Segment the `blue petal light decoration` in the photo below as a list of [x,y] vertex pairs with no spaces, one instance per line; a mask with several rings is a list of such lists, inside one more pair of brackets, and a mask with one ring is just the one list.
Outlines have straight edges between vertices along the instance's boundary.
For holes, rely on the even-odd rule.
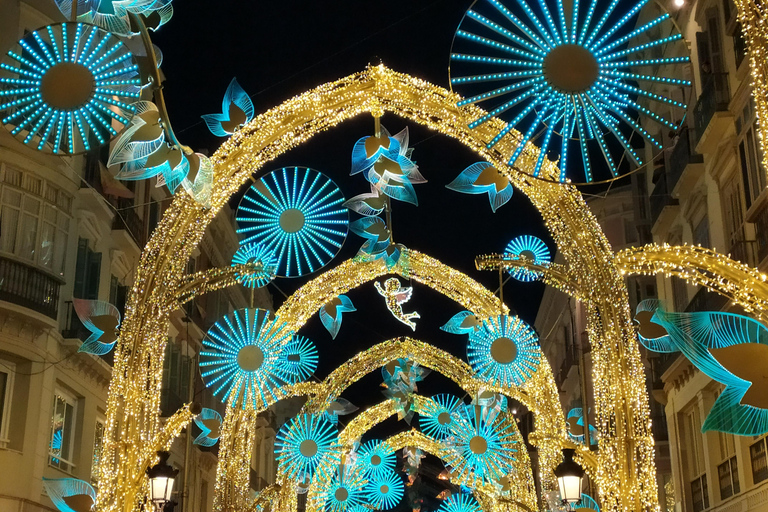
[[301,414],[282,426],[276,437],[275,448],[279,469],[291,479],[295,479],[299,475],[314,475],[315,471],[329,471],[340,462],[340,452],[336,445],[338,432],[336,427],[321,415]]
[[394,508],[402,500],[404,493],[404,485],[401,477],[393,471],[389,470],[375,476],[369,480],[364,489],[365,498],[373,507],[379,510],[388,510]]
[[78,351],[98,355],[105,355],[114,347],[118,338],[121,316],[117,308],[108,302],[73,298],[73,306],[76,314],[85,328],[92,333],[81,345]]
[[[568,430],[568,435],[571,440],[580,443],[584,443],[585,438],[584,433],[584,417],[582,408],[572,408],[566,416],[566,423]],[[597,441],[597,429],[589,423],[588,428],[590,444],[595,444]],[[574,431],[579,432],[581,433],[574,433]]]
[[215,323],[207,333],[203,341],[203,349],[200,353],[201,375],[206,385],[212,389],[215,396],[221,395],[222,401],[233,407],[240,407],[244,409],[259,409],[277,398],[276,390],[282,385],[295,382],[297,378],[293,368],[287,364],[282,345],[289,342],[289,335],[282,333],[281,324],[277,319],[269,320],[269,311],[258,309],[241,309],[230,314]]
[[446,186],[446,188],[462,193],[473,194],[480,194],[487,193],[493,213],[495,213],[497,209],[507,203],[511,198],[513,194],[513,188],[508,179],[504,176],[493,166],[487,162],[479,162],[469,166],[460,173],[459,176]]
[[[77,0],[77,20],[82,22],[91,23],[103,29],[121,36],[130,36],[138,33],[131,25],[129,14],[141,15],[146,18],[145,22],[149,28],[155,30],[169,21],[173,13],[173,8],[170,0]],[[67,19],[72,15],[72,0],[54,0],[60,11]]]
[[478,503],[471,494],[459,493],[454,493],[442,502],[437,512],[482,512],[482,509]]
[[222,416],[215,410],[208,408],[203,408],[201,412],[194,419],[195,424],[203,431],[194,439],[193,444],[209,447],[215,445],[220,436],[220,429],[223,422]]
[[51,479],[43,477],[42,480],[45,491],[57,509],[62,512],[88,512],[96,501],[96,493],[93,487],[85,481],[73,478]]
[[470,332],[475,331],[482,326],[482,320],[478,318],[475,314],[469,311],[463,311],[453,316],[447,323],[440,327],[441,330],[454,334],[466,334]]
[[247,243],[240,246],[232,258],[232,266],[248,264],[252,264],[256,267],[251,273],[245,274],[236,274],[236,281],[249,288],[259,288],[265,286],[275,278],[277,269],[277,261],[273,252],[262,245],[258,243]]
[[425,402],[425,407],[420,412],[419,424],[423,433],[438,440],[445,440],[451,433],[451,424],[453,420],[453,414],[463,403],[459,398],[449,394],[440,394],[433,396],[431,400]]
[[343,313],[357,311],[349,298],[345,295],[339,295],[320,308],[319,313],[319,317],[323,325],[331,335],[334,340],[337,335],[341,325]]
[[248,94],[244,91],[235,78],[233,78],[226,92],[222,102],[222,114],[209,114],[201,116],[205,122],[208,128],[215,136],[222,137],[227,137],[233,133],[241,126],[248,123],[253,119],[255,112],[254,106]]
[[476,331],[469,333],[468,358],[470,365],[476,373],[478,378],[503,386],[520,386],[537,370],[542,357],[541,349],[538,343],[538,337],[531,327],[519,318],[515,316],[500,315],[483,322],[483,326]]
[[368,478],[379,476],[394,471],[396,460],[395,453],[387,442],[379,440],[369,440],[358,448],[358,459],[357,464],[361,467]]
[[286,367],[290,375],[290,383],[300,382],[307,379],[313,375],[317,367],[318,361],[318,352],[313,342],[306,338],[295,333],[290,340],[285,344],[281,350],[282,365]]
[[369,255],[379,255],[390,245],[391,239],[391,234],[384,221],[379,217],[365,217],[355,221],[350,224],[349,229],[354,233],[366,239],[366,241],[361,251]]
[[[458,102],[459,106],[486,102],[488,113],[468,124],[472,130],[495,116],[503,116],[508,123],[486,146],[491,149],[514,128],[522,135],[507,165],[514,166],[529,141],[534,141],[543,149],[533,168],[533,176],[539,176],[546,154],[560,150],[560,181],[565,182],[573,138],[580,151],[581,164],[587,183],[594,179],[590,152],[599,153],[606,163],[606,172],[616,177],[620,171],[611,150],[615,144],[639,167],[643,162],[624,131],[631,130],[658,148],[662,146],[642,125],[637,116],[644,116],[668,130],[678,130],[688,105],[650,91],[653,83],[690,88],[690,81],[668,77],[671,66],[690,61],[680,35],[668,12],[634,29],[639,12],[648,0],[639,0],[628,5],[625,13],[618,12],[619,1],[590,0],[588,9],[582,9],[577,1],[567,8],[563,0],[530,1],[484,0],[474,4],[467,12],[456,32],[451,55],[452,86],[468,92],[471,96]],[[657,58],[658,49],[675,41],[681,41],[674,57]],[[643,69],[653,68],[661,70],[644,74]],[[675,109],[670,121],[663,116]]]
[[[538,238],[531,235],[522,235],[513,239],[505,248],[505,253],[519,258],[522,257],[532,261],[535,265],[545,266],[551,263],[551,254],[546,244]],[[510,275],[514,278],[523,282],[529,282],[537,280],[541,277],[542,273],[522,268],[516,268],[510,271]]]
[[364,489],[366,481],[357,467],[343,464],[335,469],[336,470],[327,487],[321,490],[321,493],[324,498],[324,506],[325,512],[349,512],[363,504],[365,497]]
[[238,208],[236,217],[239,227],[237,232],[245,236],[241,243],[258,242],[274,252],[278,261],[278,275],[285,277],[299,277],[320,269],[332,260],[340,249],[346,237],[348,228],[348,211],[342,205],[345,200],[340,190],[329,178],[314,170],[301,167],[293,167],[274,171],[258,181],[247,191]]
[[372,186],[371,187],[371,193],[366,193],[355,196],[345,202],[344,206],[357,213],[364,216],[375,216],[380,214],[386,206],[386,196],[382,194],[379,190]]
[[134,112],[133,102],[139,97],[138,65],[124,44],[111,34],[97,27],[80,23],[65,23],[49,26],[25,35],[7,55],[0,67],[0,119],[13,136],[25,144],[39,151],[71,155],[82,153],[107,142],[118,133],[121,127],[128,124]]
[[337,425],[339,420],[339,416],[351,414],[359,408],[344,398],[338,398],[330,404],[324,414],[324,417],[333,424]]
[[455,475],[465,482],[485,481],[491,483],[509,473],[512,469],[516,444],[514,424],[507,414],[494,409],[489,409],[471,405],[466,405],[459,408],[454,414],[449,438],[443,443],[442,456],[446,464],[451,466]]

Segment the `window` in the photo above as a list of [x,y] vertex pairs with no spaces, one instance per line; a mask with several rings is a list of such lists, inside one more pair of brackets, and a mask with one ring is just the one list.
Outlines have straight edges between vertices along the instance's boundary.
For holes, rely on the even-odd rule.
[[100,471],[100,466],[104,443],[104,439],[105,423],[103,419],[100,418],[96,420],[91,470],[91,475],[90,480],[92,485],[98,486]]
[[73,454],[76,403],[75,399],[62,391],[57,389],[54,394],[51,436],[49,447],[50,465],[57,467],[65,471],[69,471],[75,466],[72,462]]
[[743,244],[744,238],[743,222],[744,224],[744,215],[741,185],[739,179],[732,179],[723,185],[722,201],[724,224],[729,250],[733,256],[738,259],[738,254],[744,253],[736,247]]
[[82,238],[78,240],[77,262],[76,269],[73,296],[77,298],[88,299],[94,300],[98,298],[100,275],[101,257],[101,253],[94,252],[89,245],[89,240]]
[[13,383],[13,376],[15,372],[15,364],[0,360],[0,447],[5,446],[9,440],[9,424],[11,412],[11,402]]
[[703,247],[709,247],[710,243],[708,216],[706,214],[698,223],[694,228],[693,237],[693,241],[695,245],[700,245]]
[[115,306],[124,318],[124,313],[127,295],[129,288],[128,286],[123,286],[120,282],[119,278],[113,275],[112,274],[110,285],[110,295],[109,302]]
[[724,462],[718,466],[718,474],[721,500],[724,500],[740,492],[740,486],[739,482],[736,457],[734,456]]
[[685,451],[684,455],[689,477],[692,503],[694,512],[699,512],[709,507],[708,486],[704,456],[703,443],[701,432],[701,422],[698,408],[694,406],[689,412],[685,413],[683,419],[685,434]]
[[674,308],[676,312],[681,312],[685,311],[688,305],[689,301],[686,281],[680,278],[674,276],[669,279],[671,279],[672,291]]
[[162,416],[166,417],[176,412],[188,400],[189,392],[190,369],[191,365],[191,358],[182,354],[181,350],[172,339],[169,339],[166,348],[164,362],[162,391],[161,398],[161,410]]
[[751,98],[745,104],[735,123],[738,135],[738,151],[746,204],[746,210],[750,207],[766,186],[766,176],[761,164],[761,156],[755,132],[756,118]]
[[768,479],[768,456],[766,448],[766,438],[763,438],[750,446],[750,455],[753,480],[755,484]]

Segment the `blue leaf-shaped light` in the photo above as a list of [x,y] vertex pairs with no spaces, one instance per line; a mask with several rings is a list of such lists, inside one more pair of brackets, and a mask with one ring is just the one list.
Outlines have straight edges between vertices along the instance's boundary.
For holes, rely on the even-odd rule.
[[509,201],[513,194],[513,187],[507,178],[499,173],[499,171],[489,163],[485,162],[480,162],[470,165],[465,169],[450,183],[445,187],[458,192],[469,194],[480,194],[487,193],[493,212]]
[[331,335],[334,340],[337,335],[341,325],[343,313],[357,311],[349,298],[345,295],[339,295],[320,308],[319,313],[319,317],[323,325]]
[[[153,23],[148,23],[148,28],[155,30],[169,21],[173,14],[173,8],[170,0],[75,0],[77,4],[77,21],[94,24],[105,30],[121,36],[131,36],[139,33],[131,23],[130,16],[132,14],[152,18]],[[71,17],[73,0],[54,0],[63,15],[67,18]]]
[[[96,493],[93,487],[85,481],[73,478],[51,479],[43,477],[42,480],[44,489],[56,508],[62,512],[86,512],[90,510],[96,499]],[[75,506],[76,502],[79,506],[73,509],[71,505]],[[87,505],[90,501],[91,505]]]
[[366,239],[365,252],[371,255],[375,255],[379,254],[389,246],[391,237],[389,230],[383,220],[378,217],[364,217],[353,222],[349,225],[349,229],[354,233]]
[[386,206],[386,196],[382,194],[379,190],[372,186],[372,193],[364,193],[353,197],[345,202],[344,206],[350,210],[364,216],[375,216],[380,214]]
[[348,415],[357,410],[359,408],[344,398],[338,398],[330,404],[324,413],[324,417],[334,425],[338,424],[339,416]]
[[252,101],[248,95],[237,82],[236,78],[233,78],[226,92],[222,102],[222,113],[213,114],[209,114],[201,116],[204,120],[208,128],[215,136],[226,137],[232,134],[239,127],[249,122],[253,119],[255,111]]
[[473,313],[469,311],[463,311],[453,316],[447,323],[440,327],[440,329],[446,332],[454,334],[465,334],[479,329],[482,325],[482,321]]
[[352,169],[350,175],[354,175],[371,167],[378,159],[381,155],[388,154],[399,154],[401,148],[399,140],[390,136],[387,130],[382,125],[380,137],[370,136],[363,137],[358,140],[353,147],[352,154]]
[[[585,439],[584,430],[584,417],[582,408],[572,408],[566,416],[566,422],[568,429],[568,434],[569,438],[578,443],[583,443]],[[588,428],[590,444],[595,444],[597,440],[597,429],[589,423]],[[574,430],[582,432],[579,434],[574,432]]]
[[99,355],[107,354],[116,344],[121,320],[121,316],[117,308],[108,302],[73,298],[73,307],[83,326],[92,333],[83,343],[77,351]]
[[201,413],[194,417],[195,424],[203,431],[196,437],[192,444],[208,447],[215,445],[220,436],[220,430],[223,419],[221,415],[215,410],[208,408],[203,408]]

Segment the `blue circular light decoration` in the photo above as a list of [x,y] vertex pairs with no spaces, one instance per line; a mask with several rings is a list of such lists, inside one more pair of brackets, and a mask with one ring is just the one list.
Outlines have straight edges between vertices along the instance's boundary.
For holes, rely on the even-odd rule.
[[500,315],[484,321],[482,327],[469,333],[468,356],[469,363],[478,378],[503,386],[520,386],[538,369],[542,356],[537,334],[527,323],[515,316]]
[[370,504],[377,509],[382,510],[388,510],[394,508],[402,500],[404,493],[404,485],[401,477],[391,470],[370,478],[364,489],[365,497]]
[[482,509],[478,503],[470,494],[458,493],[454,493],[443,501],[438,509],[438,512],[482,512]]
[[95,26],[81,23],[63,23],[45,27],[24,36],[0,64],[0,118],[3,124],[18,140],[39,151],[71,155],[82,153],[105,143],[118,134],[121,125],[128,124],[134,112],[133,102],[139,98],[140,83],[137,63],[124,44],[111,34]]
[[375,476],[386,472],[390,472],[394,470],[396,463],[396,457],[394,451],[387,442],[379,440],[369,440],[358,449],[358,463],[364,470],[367,476]]
[[[519,257],[522,256],[526,257],[535,264],[541,266],[545,266],[551,262],[551,255],[549,249],[543,241],[536,237],[531,235],[522,235],[513,239],[506,247],[504,253]],[[527,282],[535,281],[541,277],[541,273],[522,268],[517,268],[509,271],[512,277],[520,281]]]
[[312,476],[318,468],[328,470],[340,462],[340,453],[336,446],[338,432],[336,427],[321,415],[302,414],[293,418],[290,422],[283,425],[276,436],[275,445],[276,456],[280,471],[288,475],[291,480],[303,475]]
[[450,434],[451,430],[452,415],[463,402],[459,398],[449,394],[439,394],[432,397],[431,401],[425,401],[426,405],[420,413],[419,424],[423,433],[432,437],[438,440],[443,440]]
[[257,268],[254,272],[246,274],[237,273],[235,277],[238,283],[250,288],[259,288],[264,286],[276,278],[277,262],[273,252],[262,245],[258,243],[248,243],[240,246],[232,258],[232,266],[248,264],[254,264]]
[[240,309],[222,318],[213,325],[202,342],[204,350],[200,352],[201,375],[206,385],[212,389],[214,394],[233,407],[240,407],[244,409],[259,409],[267,405],[269,401],[277,400],[276,390],[283,385],[297,381],[296,375],[287,364],[282,346],[289,341],[289,334],[282,334],[278,321],[269,319],[270,312],[259,309]]
[[302,381],[307,379],[313,375],[317,367],[318,361],[318,351],[314,343],[307,338],[296,334],[294,334],[281,350],[281,354],[283,359],[283,364],[291,375],[292,379],[291,383]]
[[363,475],[355,466],[345,466],[337,468],[327,487],[321,491],[325,504],[324,508],[326,512],[351,512],[364,503],[365,496],[364,489],[366,481],[363,477]]
[[274,171],[257,181],[245,194],[237,210],[238,232],[244,237],[241,243],[257,242],[273,252],[278,262],[277,275],[284,277],[299,277],[320,269],[333,259],[343,244],[348,232],[348,211],[343,205],[345,198],[333,181],[317,171],[302,167],[293,167]]
[[638,116],[645,116],[669,130],[679,130],[688,105],[651,91],[656,85],[690,88],[690,81],[673,77],[683,74],[680,64],[690,61],[682,36],[667,13],[649,20],[640,17],[647,0],[630,1],[625,12],[618,11],[620,1],[592,0],[588,2],[570,2],[567,10],[563,0],[516,0],[477,0],[467,12],[456,32],[451,53],[451,85],[467,95],[458,105],[483,103],[489,112],[468,124],[472,129],[498,115],[509,122],[486,146],[490,149],[514,128],[521,132],[521,139],[507,164],[514,165],[530,140],[543,148],[533,167],[533,175],[538,176],[548,152],[560,153],[560,181],[564,183],[573,148],[581,153],[578,163],[586,182],[593,181],[592,153],[605,161],[606,176],[618,177],[622,153],[640,167],[643,163],[633,147],[630,131],[658,147],[662,144],[643,128]]

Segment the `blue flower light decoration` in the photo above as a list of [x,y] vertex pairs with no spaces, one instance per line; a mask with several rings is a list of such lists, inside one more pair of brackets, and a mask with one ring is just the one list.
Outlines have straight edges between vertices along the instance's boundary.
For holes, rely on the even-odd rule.
[[219,137],[227,137],[233,133],[241,126],[249,122],[253,119],[255,112],[254,105],[248,94],[244,91],[235,78],[233,79],[228,87],[222,102],[222,114],[211,114],[203,115],[202,117],[212,134]]
[[71,155],[82,153],[92,149],[92,143],[104,144],[117,135],[121,126],[129,123],[134,112],[132,104],[139,96],[138,66],[131,52],[113,35],[97,27],[80,23],[64,23],[49,26],[25,35],[0,64],[0,119],[13,136],[25,144],[39,151]]
[[336,444],[338,432],[336,427],[321,415],[301,414],[282,426],[276,437],[275,448],[279,469],[292,480],[301,475],[314,475],[315,471],[329,471],[340,462],[340,452]]
[[[117,35],[130,36],[139,33],[131,25],[130,14],[135,14],[144,17],[149,28],[155,30],[169,21],[173,13],[173,8],[170,0],[77,0],[77,20],[82,22],[91,23]],[[72,0],[54,0],[63,15],[69,19],[72,12]]]
[[364,489],[366,482],[362,474],[357,467],[348,465],[341,465],[336,470],[327,487],[321,490],[321,494],[324,498],[324,506],[325,512],[350,512],[364,503],[365,496]]
[[[552,150],[560,153],[560,182],[565,181],[572,137],[581,153],[581,164],[587,183],[593,179],[591,151],[606,161],[606,169],[614,178],[619,172],[611,147],[618,146],[639,167],[642,163],[625,131],[631,130],[657,147],[662,146],[642,125],[637,116],[644,116],[671,130],[678,130],[688,105],[651,91],[653,84],[690,87],[690,81],[669,77],[670,67],[690,61],[682,37],[667,12],[634,29],[645,0],[629,4],[625,13],[618,12],[619,2],[591,0],[587,10],[577,2],[566,8],[564,0],[530,1],[483,0],[472,5],[457,30],[451,55],[452,85],[472,95],[459,102],[458,106],[487,102],[489,113],[469,123],[471,130],[497,115],[506,116],[507,124],[486,146],[490,149],[513,129],[520,129],[522,136],[508,163],[514,166],[529,141],[536,141],[542,149],[532,172],[538,177],[546,155]],[[678,113],[673,115],[676,123],[663,117],[676,108]],[[645,74],[637,69],[654,67],[660,70]],[[659,49],[675,56],[658,59]],[[681,41],[676,48],[665,48],[675,41]],[[589,148],[588,141],[594,141],[594,150]],[[606,140],[609,133],[614,141]],[[655,34],[671,34],[664,37]]]
[[221,319],[207,332],[200,355],[201,375],[206,385],[212,389],[215,396],[221,395],[222,401],[233,407],[239,407],[245,409],[260,409],[278,398],[276,390],[285,384],[296,382],[295,372],[287,363],[282,346],[289,341],[289,335],[282,332],[281,325],[277,319],[269,320],[269,311],[258,309],[240,309]]
[[419,420],[419,424],[423,433],[432,437],[438,440],[445,440],[451,433],[451,426],[453,419],[453,415],[463,403],[459,398],[449,394],[439,394],[431,397],[431,400],[425,400],[423,409],[419,412],[420,416]]
[[381,255],[389,246],[391,241],[391,234],[384,221],[379,217],[365,217],[352,222],[349,227],[352,232],[366,239],[366,241],[361,250],[362,253],[373,256]]
[[307,379],[313,375],[317,367],[318,361],[318,351],[314,343],[307,338],[296,334],[294,334],[281,350],[282,363],[286,368],[290,374],[290,383],[294,383]]
[[121,316],[117,308],[108,302],[102,301],[73,298],[73,307],[79,319],[85,328],[92,333],[83,343],[77,351],[97,355],[105,355],[114,347],[118,339]]
[[[543,241],[536,237],[531,235],[522,235],[513,239],[506,247],[504,252],[509,255],[530,260],[535,264],[541,266],[545,266],[551,263],[551,255],[549,249]],[[524,282],[529,282],[537,280],[541,277],[541,272],[534,271],[522,268],[516,268],[510,271],[510,275],[517,280]]]
[[236,281],[249,288],[259,288],[265,286],[272,281],[276,277],[277,265],[277,261],[272,250],[268,249],[261,244],[257,243],[247,243],[240,246],[232,258],[232,266],[248,264],[253,264],[255,268],[252,272],[245,274],[236,273]]
[[223,422],[222,416],[215,410],[208,408],[203,408],[200,414],[194,417],[194,421],[197,427],[201,429],[201,432],[192,443],[202,446],[210,447],[215,445],[220,436],[220,429]]
[[384,473],[393,471],[396,463],[396,457],[394,452],[390,445],[384,441],[378,440],[369,440],[358,448],[358,465],[363,468],[366,476],[371,477],[380,475]]
[[513,188],[508,179],[504,176],[493,166],[487,162],[480,162],[469,166],[460,173],[459,176],[446,186],[446,188],[462,193],[473,194],[480,194],[487,193],[493,213],[495,213],[497,209],[507,203],[511,198],[513,194]]
[[342,322],[342,317],[343,313],[357,311],[349,298],[345,295],[339,295],[320,308],[319,313],[319,317],[323,325],[331,335],[334,340],[337,335]]
[[478,378],[504,386],[521,386],[538,369],[542,356],[541,348],[538,344],[538,337],[531,327],[517,316],[500,315],[484,321],[481,328],[469,334],[468,359]]
[[258,181],[247,191],[238,208],[236,217],[239,227],[237,231],[244,237],[241,243],[258,242],[274,252],[278,261],[278,275],[285,277],[299,277],[320,269],[332,260],[340,249],[346,237],[348,228],[348,211],[342,205],[345,200],[340,190],[329,178],[314,170],[301,167],[293,167],[274,171]]
[[475,331],[482,326],[482,320],[473,313],[469,311],[463,311],[453,316],[447,323],[440,327],[441,330],[454,334],[466,334],[470,332]]
[[381,214],[386,206],[387,198],[379,190],[372,186],[371,187],[371,193],[366,193],[355,196],[345,202],[344,206],[351,210],[363,216],[375,216]]
[[460,493],[454,493],[442,502],[437,512],[482,512],[482,509],[478,503],[470,494]]
[[72,498],[84,496],[86,502],[90,497],[90,501],[95,505],[96,497],[96,493],[93,487],[87,482],[73,478],[51,479],[43,477],[42,481],[44,489],[56,508],[62,512],[82,512],[82,509],[75,510],[68,505],[66,498]]
[[393,509],[402,499],[404,495],[404,485],[401,477],[395,472],[390,470],[373,477],[369,480],[364,489],[365,499],[375,508],[379,510],[386,510]]

